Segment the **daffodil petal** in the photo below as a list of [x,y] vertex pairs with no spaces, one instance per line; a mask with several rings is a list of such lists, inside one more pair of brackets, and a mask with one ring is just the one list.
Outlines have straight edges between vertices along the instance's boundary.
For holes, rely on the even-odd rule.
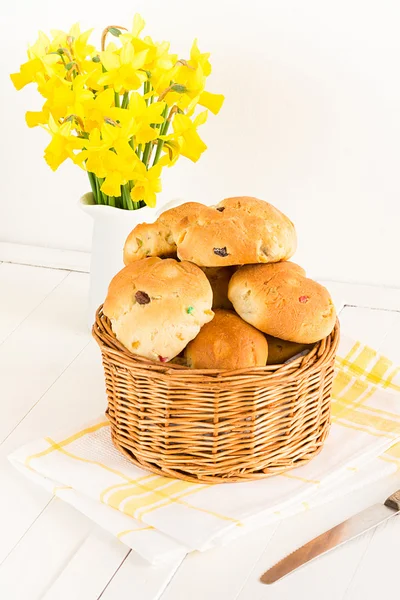
[[48,116],[45,112],[41,111],[27,111],[25,117],[28,127],[32,128],[37,126],[40,124],[45,124],[47,121]]
[[118,172],[110,172],[106,177],[100,189],[105,194],[110,196],[117,197],[121,195],[121,185],[122,183],[120,175]]
[[199,103],[202,106],[209,109],[212,113],[216,115],[220,110],[224,102],[225,98],[222,94],[216,94],[205,91],[203,91],[200,96]]
[[132,34],[134,37],[138,37],[144,28],[145,26],[145,22],[142,17],[138,14],[136,13],[133,20]]

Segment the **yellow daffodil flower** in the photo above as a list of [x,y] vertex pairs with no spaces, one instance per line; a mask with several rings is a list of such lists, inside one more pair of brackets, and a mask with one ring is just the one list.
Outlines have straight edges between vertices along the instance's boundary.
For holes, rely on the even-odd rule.
[[121,195],[121,185],[124,185],[132,177],[132,170],[130,166],[126,164],[126,160],[122,160],[115,152],[107,151],[104,156],[103,161],[105,172],[105,179],[100,189],[104,193],[110,196],[117,197]]
[[145,22],[140,15],[136,14],[133,20],[133,26],[131,32],[123,33],[120,35],[120,39],[123,44],[129,42],[133,45],[135,52],[147,51],[146,61],[143,66],[143,70],[151,74],[152,84],[155,89],[155,71],[163,72],[168,71],[173,67],[177,60],[177,54],[169,54],[170,43],[166,42],[157,43],[153,41],[151,37],[147,36],[142,39],[139,37],[145,26]]
[[221,94],[211,93],[207,91],[203,91],[200,95],[198,103],[202,106],[210,110],[214,115],[218,114],[223,104],[225,97]]
[[104,155],[109,149],[108,145],[102,140],[100,130],[98,129],[93,129],[88,138],[84,140],[83,148],[81,152],[75,155],[73,159],[75,163],[87,171],[95,173],[100,178],[105,177],[106,171],[103,162]]
[[197,127],[205,122],[207,115],[205,110],[193,121],[185,115],[181,114],[176,114],[173,121],[173,127],[174,133],[164,137],[167,142],[172,140],[179,144],[180,154],[188,158],[194,162],[197,162],[201,155],[207,148],[206,144],[201,139],[197,132]]
[[164,117],[162,114],[166,106],[165,102],[157,102],[147,105],[142,95],[134,91],[130,96],[129,105],[128,110],[119,108],[115,108],[110,111],[110,115],[114,120],[119,122],[121,126],[125,126],[129,132],[135,139],[135,144],[144,144],[157,138],[159,134],[159,129],[150,126],[153,125],[162,124],[164,121]]
[[[104,127],[103,134],[97,129],[93,129],[88,139],[82,140],[83,151],[74,157],[74,161],[87,171],[95,174],[98,178],[105,179],[101,186],[101,191],[109,196],[121,196],[121,185],[124,185],[134,177],[134,165],[139,159],[128,143],[124,140],[120,140],[110,141],[110,139],[104,139]],[[114,144],[111,150],[110,143]]]
[[[211,66],[209,62],[209,53],[200,53],[196,39],[192,47],[189,61],[179,60],[169,74],[170,79],[173,83],[171,91],[166,95],[165,99],[168,104],[175,104],[182,110],[186,110],[188,115],[192,115],[197,104],[206,107],[215,114],[219,112],[224,100],[224,96],[219,94],[213,94],[205,90],[206,79],[211,72]],[[164,76],[163,85],[167,83]]]
[[56,123],[53,117],[50,114],[47,130],[52,134],[52,139],[50,143],[46,148],[44,154],[45,160],[54,172],[67,158],[73,158],[75,150],[82,148],[84,141],[76,136],[71,134],[72,125],[71,122],[66,122],[60,125]]
[[158,164],[147,170],[143,162],[137,161],[135,168],[135,184],[131,191],[131,198],[135,201],[143,200],[150,207],[156,207],[156,194],[162,190],[162,187],[160,178],[162,166]]
[[27,111],[25,117],[27,125],[31,128],[35,127],[39,125],[48,123],[49,118],[50,114],[48,110],[43,109],[42,111]]
[[49,46],[51,52],[57,52],[60,48],[65,50],[65,54],[70,61],[74,60],[78,63],[83,61],[95,51],[95,47],[87,43],[93,29],[91,29],[81,33],[79,24],[73,25],[68,33],[57,30],[52,30],[53,40]]
[[[174,164],[181,155],[196,162],[207,147],[196,131],[207,119],[208,110],[217,115],[224,100],[224,96],[206,91],[206,81],[212,70],[208,53],[201,53],[195,39],[188,60],[180,60],[176,54],[171,54],[169,42],[156,42],[149,36],[141,37],[145,24],[140,15],[135,15],[131,31],[124,33],[120,27],[106,27],[102,37],[102,49],[99,53],[89,42],[91,30],[82,32],[76,23],[68,32],[54,30],[49,37],[40,31],[37,41],[28,50],[28,60],[10,77],[18,90],[33,82],[44,99],[41,110],[26,112],[26,121],[29,127],[42,126],[50,133],[52,139],[45,150],[45,160],[54,171],[67,157],[88,172],[95,201],[132,209],[142,200],[150,206],[155,206],[157,193],[161,190],[161,171],[163,166]],[[118,37],[117,43],[110,43],[103,49],[107,34]],[[197,106],[208,108],[196,116]]]
[[106,50],[100,53],[100,59],[106,71],[99,79],[99,84],[110,86],[118,93],[125,91],[137,90],[147,78],[146,74],[143,70],[147,54],[146,50],[136,53],[133,44],[129,40],[119,49],[112,43],[109,44]]
[[[81,63],[81,71],[87,75],[86,83],[88,88],[95,91],[101,91],[104,89],[103,85],[99,83],[99,80],[103,74],[103,70],[102,65],[98,56],[97,55],[92,58],[85,60]],[[96,59],[95,61],[92,59]]]
[[90,133],[95,128],[99,129],[103,126],[105,118],[110,117],[110,110],[114,105],[114,92],[110,87],[94,96],[92,93],[90,98],[82,102],[82,116],[85,126],[85,132]]

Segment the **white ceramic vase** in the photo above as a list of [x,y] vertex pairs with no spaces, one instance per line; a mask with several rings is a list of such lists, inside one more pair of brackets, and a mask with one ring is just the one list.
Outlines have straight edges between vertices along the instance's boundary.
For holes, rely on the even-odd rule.
[[123,268],[123,246],[128,235],[137,224],[145,222],[151,223],[155,221],[160,213],[167,208],[180,204],[180,200],[174,200],[156,209],[146,207],[136,210],[125,210],[104,205],[96,205],[93,201],[93,195],[90,191],[80,198],[81,209],[93,218],[93,229],[90,274],[90,283],[87,316],[89,329],[93,324],[97,308],[103,303],[106,296],[109,283],[114,275]]

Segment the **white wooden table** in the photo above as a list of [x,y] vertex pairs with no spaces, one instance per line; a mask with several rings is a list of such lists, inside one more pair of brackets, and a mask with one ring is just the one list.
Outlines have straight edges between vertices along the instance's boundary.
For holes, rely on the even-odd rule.
[[[398,595],[398,556],[400,552],[400,518],[395,518],[380,528],[350,543],[272,586],[264,586],[257,581],[261,573],[285,554],[345,518],[376,501],[382,501],[400,485],[400,474],[332,503],[255,532],[224,548],[188,556],[182,563],[160,568],[152,567],[122,544],[70,507],[28,481],[8,464],[6,456],[18,446],[56,429],[82,423],[105,410],[105,397],[99,352],[86,327],[85,305],[88,286],[88,274],[4,263],[0,267],[0,552],[0,600],[154,600],[158,598],[165,600],[283,600],[294,596],[311,600],[374,600],[389,593]],[[360,338],[400,362],[400,290],[327,283],[341,312],[342,329],[349,335]]]

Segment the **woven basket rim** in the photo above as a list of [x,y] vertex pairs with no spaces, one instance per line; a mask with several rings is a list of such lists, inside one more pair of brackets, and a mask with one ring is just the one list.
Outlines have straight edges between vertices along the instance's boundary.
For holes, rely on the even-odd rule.
[[228,380],[241,379],[248,377],[255,378],[259,377],[271,379],[285,377],[286,380],[297,377],[300,371],[307,370],[308,374],[321,368],[322,364],[328,362],[336,353],[340,336],[340,326],[338,318],[333,330],[328,336],[317,342],[308,354],[299,357],[287,363],[232,370],[216,369],[194,369],[188,366],[171,363],[162,363],[133,354],[118,341],[111,327],[111,322],[103,313],[103,305],[100,305],[96,312],[95,321],[92,328],[92,334],[104,354],[108,355],[115,362],[121,362],[121,366],[126,367],[130,362],[132,366],[140,367],[148,371],[152,371],[170,376],[174,376],[178,379],[189,376],[194,379],[197,375],[200,381],[206,377],[211,380],[220,379]]

